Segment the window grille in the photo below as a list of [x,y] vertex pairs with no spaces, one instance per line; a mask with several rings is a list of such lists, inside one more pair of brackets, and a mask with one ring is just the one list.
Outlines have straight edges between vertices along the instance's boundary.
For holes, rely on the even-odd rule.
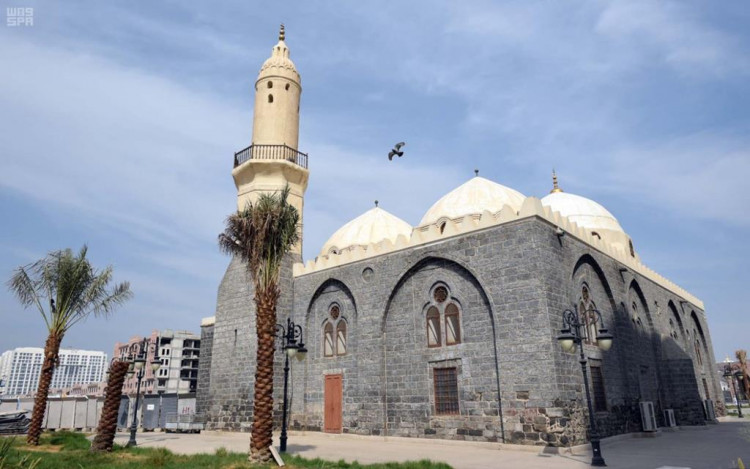
[[590,366],[594,403],[594,410],[597,412],[607,411],[606,399],[604,383],[602,371],[600,366]]
[[434,374],[435,411],[439,415],[452,415],[459,414],[458,388],[457,383],[457,370],[454,366],[453,368],[436,368],[433,370]]

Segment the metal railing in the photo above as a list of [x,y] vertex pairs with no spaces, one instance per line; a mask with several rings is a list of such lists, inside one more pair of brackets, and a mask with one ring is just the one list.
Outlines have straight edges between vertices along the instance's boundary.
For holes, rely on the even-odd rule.
[[308,168],[308,155],[286,145],[255,144],[248,147],[235,153],[234,158],[234,168],[251,159],[260,160],[286,160],[299,166],[306,169]]

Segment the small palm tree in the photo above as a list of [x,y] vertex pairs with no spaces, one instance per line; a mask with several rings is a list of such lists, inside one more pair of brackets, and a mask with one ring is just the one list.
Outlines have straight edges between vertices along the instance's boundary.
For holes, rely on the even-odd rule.
[[219,235],[219,246],[224,253],[237,256],[245,262],[254,284],[254,301],[256,308],[257,353],[254,389],[254,408],[249,461],[259,463],[268,462],[271,458],[273,419],[273,365],[277,302],[280,296],[279,279],[283,258],[299,240],[299,212],[286,201],[289,191],[288,185],[282,192],[261,195],[255,203],[248,203],[245,209],[227,217],[225,231]]
[[[132,296],[128,282],[120,283],[109,290],[108,286],[112,277],[112,267],[108,266],[100,272],[95,269],[86,258],[87,248],[85,244],[76,256],[70,249],[52,252],[39,261],[16,269],[7,285],[25,307],[36,306],[43,318],[48,330],[48,336],[45,346],[43,363],[27,438],[27,444],[38,445],[51,381],[58,362],[60,346],[66,332],[74,325],[84,320],[92,313],[97,316],[110,314],[116,306],[124,302]],[[43,306],[48,303],[49,311]]]

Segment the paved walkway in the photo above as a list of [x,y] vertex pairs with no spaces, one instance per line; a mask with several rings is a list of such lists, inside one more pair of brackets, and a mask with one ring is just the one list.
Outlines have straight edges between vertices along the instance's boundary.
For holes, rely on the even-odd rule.
[[[364,437],[352,435],[332,435],[315,432],[292,432],[289,437],[288,452],[307,457],[336,461],[341,459],[366,463],[428,459],[445,462],[457,469],[497,468],[552,469],[589,467],[590,453],[576,450],[573,454],[548,454],[539,448],[521,448],[514,445],[403,438]],[[725,418],[721,424],[662,433],[653,438],[617,437],[603,441],[602,453],[609,467],[617,469],[725,469],[736,468],[737,457],[741,457],[746,466],[750,467],[750,423],[734,418]],[[232,451],[243,452],[248,450],[250,435],[245,433],[205,432],[199,435],[187,434],[143,433],[138,435],[139,446],[165,447],[175,452],[184,454],[211,453],[222,447]],[[127,441],[127,434],[118,434],[116,441],[122,445]]]

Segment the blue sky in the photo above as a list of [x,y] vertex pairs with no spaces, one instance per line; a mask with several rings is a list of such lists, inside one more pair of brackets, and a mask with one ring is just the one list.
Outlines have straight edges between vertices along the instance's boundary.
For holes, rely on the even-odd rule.
[[[564,190],[597,200],[615,214],[636,245],[644,263],[705,301],[717,359],[750,345],[746,293],[750,255],[750,85],[750,9],[746,2],[635,1],[595,2],[300,2],[292,8],[273,2],[42,2],[6,0],[1,5],[34,7],[34,27],[12,28],[0,23],[0,197],[0,275],[7,280],[13,268],[39,258],[50,250],[87,243],[95,265],[113,264],[117,280],[129,280],[136,297],[108,320],[92,319],[70,331],[63,345],[111,352],[114,342],[158,328],[198,330],[200,318],[213,315],[217,287],[229,260],[217,250],[216,237],[236,200],[230,172],[233,152],[250,144],[254,79],[275,42],[280,21],[287,25],[287,43],[303,80],[300,150],[309,153],[311,176],[305,204],[304,258],[312,258],[335,229],[380,201],[380,206],[415,225],[434,201],[471,177],[477,167],[483,176],[538,198],[550,191],[550,170],[556,167]],[[0,289],[0,349],[43,344],[45,333],[38,312],[22,309],[5,288]],[[392,143],[405,139],[407,156],[389,165],[385,156]]]

